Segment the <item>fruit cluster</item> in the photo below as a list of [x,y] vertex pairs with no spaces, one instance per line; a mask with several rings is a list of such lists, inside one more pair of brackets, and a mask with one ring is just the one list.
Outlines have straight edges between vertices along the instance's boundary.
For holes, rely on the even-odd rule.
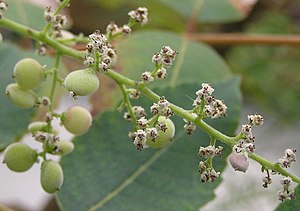
[[[42,151],[38,151],[23,143],[14,143],[8,146],[4,154],[4,162],[10,170],[17,172],[24,172],[30,169],[34,163],[39,163],[39,156],[43,159],[41,166],[41,184],[44,190],[49,193],[54,193],[61,188],[63,181],[63,172],[62,168],[58,162],[47,159],[47,154],[58,155],[62,156],[71,153],[74,149],[74,144],[70,141],[61,140],[57,132],[52,126],[52,122],[53,118],[58,118],[67,131],[75,135],[80,135],[86,133],[89,129],[92,123],[92,117],[89,111],[80,106],[72,106],[61,114],[53,113],[53,99],[46,96],[42,97],[38,97],[34,90],[38,88],[45,79],[46,75],[43,67],[37,60],[30,58],[26,58],[21,60],[15,65],[13,73],[13,79],[17,82],[8,85],[6,89],[6,93],[11,102],[17,106],[23,108],[30,108],[42,106],[49,106],[48,112],[44,121],[36,121],[29,124],[27,130],[31,134],[34,140],[42,144]],[[85,69],[72,72],[66,77],[64,84],[68,91],[72,90],[80,95],[88,95],[98,88],[99,82],[97,76],[89,69]]]
[[31,58],[26,58],[21,60],[15,65],[12,78],[17,82],[11,84],[7,86],[6,90],[6,94],[13,103],[17,106],[23,108],[31,108],[37,105],[38,99],[36,93],[32,90],[35,89],[44,81],[45,77],[44,70],[40,63],[35,60]]

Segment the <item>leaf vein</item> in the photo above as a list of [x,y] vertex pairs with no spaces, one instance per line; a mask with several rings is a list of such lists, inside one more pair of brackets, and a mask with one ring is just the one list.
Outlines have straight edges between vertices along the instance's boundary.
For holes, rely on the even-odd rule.
[[89,208],[88,210],[90,211],[94,211],[102,207],[107,203],[110,201],[126,188],[128,186],[145,171],[147,170],[149,166],[157,160],[160,156],[166,152],[169,147],[169,146],[165,148],[158,151],[159,152],[154,153],[154,155],[142,165],[130,176],[127,179],[111,192],[106,195],[106,196],[97,203]]
[[188,44],[188,41],[184,38],[183,37],[179,50],[179,56],[178,56],[176,64],[172,72],[173,72],[172,76],[170,80],[170,86],[173,87],[176,85],[176,82],[180,72],[181,67],[183,63],[187,48]]

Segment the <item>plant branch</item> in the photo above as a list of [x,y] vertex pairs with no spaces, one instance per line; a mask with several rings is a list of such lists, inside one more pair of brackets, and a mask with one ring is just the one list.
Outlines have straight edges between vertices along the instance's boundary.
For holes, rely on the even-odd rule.
[[[52,70],[52,83],[50,92],[49,96],[50,102],[49,109],[49,113],[51,116],[51,118],[54,111],[54,97],[57,84],[58,80],[58,72],[60,64],[61,58],[61,54],[57,54],[56,56],[55,65],[53,69]],[[47,126],[48,133],[51,129],[51,125],[52,121],[50,120],[49,119]]]
[[51,102],[50,109],[49,109],[51,113],[53,112],[54,108],[54,96],[56,87],[58,80],[58,74],[60,63],[61,56],[62,55],[58,54],[56,56],[55,66],[53,70],[53,76],[51,89],[49,97]]
[[57,52],[68,56],[79,60],[83,60],[85,53],[83,52],[78,51],[72,48],[68,47],[64,45],[52,38],[46,35],[43,35],[42,32],[37,31],[31,28],[27,27],[8,19],[3,18],[0,22],[0,26],[4,27],[8,29],[18,33],[22,35],[22,36],[29,37],[46,44],[50,46],[57,51]]
[[[242,138],[241,133],[234,137],[229,137],[217,130],[212,127],[200,119],[196,118],[188,111],[171,103],[170,102],[169,108],[177,115],[193,123],[201,128],[211,136],[224,143],[232,147],[236,144],[236,142]],[[158,102],[161,97],[148,88],[139,83],[128,78],[112,70],[107,70],[106,75],[117,82],[136,89],[149,99],[154,102]],[[276,163],[273,163],[253,153],[249,157],[259,163],[263,166],[275,171],[285,176],[289,176],[294,182],[300,183],[300,178],[288,172],[282,168]]]
[[250,44],[254,45],[252,44],[259,45],[257,44],[270,45],[300,45],[300,35],[284,35],[262,34],[252,34],[232,33],[188,33],[184,35],[187,39],[191,40],[204,42],[208,44],[217,46],[218,45],[231,45]]
[[131,103],[127,93],[125,85],[121,83],[117,83],[122,93],[124,102],[125,102],[128,112],[132,120],[135,127],[136,129],[137,127],[137,122],[136,117],[133,111]]
[[[196,34],[188,34],[189,39],[200,40],[205,41],[211,44],[242,44],[240,43],[249,44],[296,44],[300,44],[300,37],[296,36],[274,36],[270,35],[266,36],[258,35],[256,37],[253,35],[237,36],[237,34],[232,34],[227,37],[221,34],[212,36],[212,35],[207,36]],[[5,27],[24,36],[30,37],[36,40],[44,43],[52,47],[59,54],[66,55],[78,60],[82,60],[84,58],[85,52],[81,52],[68,47],[60,43],[54,39],[47,36],[43,36],[42,32],[37,31],[7,19],[2,19],[0,22],[0,26]],[[202,120],[196,117],[196,118],[188,111],[171,103],[168,105],[174,113],[201,128],[211,136],[224,143],[232,147],[243,137],[241,133],[234,137],[230,137],[213,128]],[[109,77],[114,80],[120,85],[121,90],[126,86],[131,87],[136,89],[153,102],[157,102],[160,100],[160,96],[155,93],[141,83],[132,80],[112,70],[108,70],[105,74]],[[259,163],[264,167],[276,171],[282,175],[290,177],[295,182],[300,183],[300,178],[293,175],[280,167],[278,163],[273,163],[253,153],[249,157]]]
[[250,158],[256,161],[266,168],[269,169],[273,170],[281,174],[282,175],[289,177],[295,182],[300,184],[300,177],[298,177],[290,173],[281,167],[280,167],[279,163],[273,163],[254,153],[248,156],[250,157]]

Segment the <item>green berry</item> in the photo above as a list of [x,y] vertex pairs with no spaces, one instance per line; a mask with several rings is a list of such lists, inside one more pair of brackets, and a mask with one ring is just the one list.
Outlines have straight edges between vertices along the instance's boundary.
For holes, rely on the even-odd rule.
[[63,183],[63,171],[61,165],[57,162],[49,160],[42,162],[41,171],[41,175],[40,179],[42,187],[46,192],[52,194],[58,191],[61,187]]
[[4,154],[4,161],[9,169],[16,172],[24,172],[31,168],[34,163],[36,162],[37,158],[38,155],[36,151],[31,148],[27,145],[22,143],[14,143],[9,146],[6,150]]
[[99,83],[100,83],[94,70],[88,68],[88,69],[77,70],[70,73],[66,76],[64,83],[65,86],[68,91],[73,93],[74,95],[83,96],[89,95],[95,92],[99,87]]
[[40,63],[33,59],[29,58],[26,58],[21,60],[15,65],[14,70],[13,77],[15,80],[19,85],[21,87],[24,89],[34,89],[38,87],[44,80],[44,72],[43,68],[40,64]]
[[32,133],[33,134],[38,131],[43,131],[43,130],[47,125],[47,123],[46,122],[36,121],[31,123],[28,125],[28,131]]
[[61,119],[62,123],[67,130],[72,133],[76,135],[84,134],[84,133],[88,131],[91,125],[92,121],[92,117],[89,111],[86,109],[80,106],[72,106],[64,112]]
[[9,98],[12,103],[13,103],[17,106],[23,108],[32,108],[36,104],[36,100],[37,98],[35,93],[31,90],[25,90],[21,88],[18,84],[14,83],[13,84],[9,84],[6,89],[6,94]]
[[66,155],[71,153],[71,151],[72,153],[75,147],[73,143],[74,142],[68,141],[59,141],[58,146],[58,150],[55,150],[55,152],[51,154],[60,155]]
[[167,128],[165,132],[161,130],[158,131],[158,138],[156,138],[155,142],[151,140],[149,140],[147,141],[147,145],[152,148],[162,148],[166,146],[173,140],[175,133],[175,126],[171,119],[167,118],[163,117],[165,116],[161,116],[158,118],[158,122],[160,122],[165,123]]

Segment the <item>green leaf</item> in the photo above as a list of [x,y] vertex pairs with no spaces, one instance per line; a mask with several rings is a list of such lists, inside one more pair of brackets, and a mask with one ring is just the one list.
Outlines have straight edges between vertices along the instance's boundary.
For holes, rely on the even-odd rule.
[[[189,19],[193,16],[195,16],[195,18],[198,22],[211,23],[221,23],[239,21],[245,18],[248,13],[244,7],[238,7],[238,2],[231,0],[187,0],[183,1],[165,0],[159,0],[163,3],[169,6],[185,17]],[[247,8],[252,6],[250,4]]]
[[[270,111],[275,115],[287,120],[298,120],[300,116],[300,110],[298,109],[300,100],[300,71],[300,50],[294,46],[259,46],[239,46],[231,49],[226,56],[227,60],[234,72],[242,75],[244,80],[242,84],[245,93],[256,102]],[[299,31],[297,25],[293,23],[290,17],[278,12],[265,12],[246,28],[246,32],[255,33],[264,33],[281,34],[298,33]]]
[[[64,170],[65,180],[63,187],[57,195],[58,202],[62,210],[158,210],[196,210],[214,197],[214,189],[220,184],[221,178],[214,183],[205,184],[200,182],[198,170],[198,164],[200,160],[197,154],[200,145],[207,145],[209,137],[199,129],[191,136],[184,135],[183,122],[181,118],[171,117],[177,127],[175,141],[168,147],[160,150],[148,149],[137,151],[127,135],[132,126],[124,121],[121,114],[116,112],[104,112],[100,117],[94,120],[93,126],[87,134],[75,138],[76,151],[62,159],[62,165]],[[229,105],[229,117],[221,121],[215,120],[213,124],[228,134],[233,134],[239,118],[241,98],[238,88],[240,82],[236,77],[215,85],[216,91],[216,97],[221,98]],[[172,102],[178,103],[185,108],[189,109],[192,103],[186,95],[194,96],[195,91],[199,89],[200,83],[184,84],[160,90],[156,91]],[[226,164],[225,159],[215,158],[214,163],[215,170],[222,171]],[[225,147],[224,152],[225,158],[230,153],[231,149]],[[150,105],[148,100],[143,98],[143,105]]]
[[173,86],[176,84],[192,82],[201,82],[208,81],[213,82],[223,80],[230,76],[230,70],[219,55],[210,47],[204,44],[188,41],[182,37],[172,33],[157,31],[149,31],[147,32],[142,32],[136,33],[123,41],[117,44],[117,50],[119,58],[118,65],[123,69],[122,73],[131,78],[139,80],[142,72],[146,71],[151,71],[156,67],[151,61],[152,57],[155,52],[159,52],[162,47],[169,45],[174,50],[179,51],[173,66],[168,71],[168,77],[162,82],[158,81],[155,86],[166,86],[168,85]]
[[[108,23],[113,20],[119,25],[126,24],[129,18],[128,12],[132,10],[142,6],[147,8],[149,12],[149,23],[142,27],[134,27],[134,31],[137,30],[141,30],[157,28],[162,28],[174,31],[180,32],[184,30],[185,26],[185,19],[170,7],[158,1],[141,0],[137,1],[127,0],[112,0],[108,1],[98,0],[90,0],[84,2],[84,4],[80,1],[73,1],[70,9],[72,14],[76,14],[76,17],[73,18],[77,20],[74,25],[78,26],[87,31],[88,33],[96,28],[105,30]],[[89,18],[92,13],[94,18]],[[86,25],[87,20],[90,24]],[[99,18],[101,20],[99,23]]]
[[295,193],[296,199],[294,200],[286,201],[281,203],[275,210],[278,211],[284,211],[299,210],[300,208],[300,199],[299,201],[300,195],[300,185],[298,185],[295,189],[294,195]]
[[4,17],[15,21],[19,23],[30,27],[39,30],[43,29],[43,28],[46,23],[44,19],[44,9],[41,7],[27,1],[13,0],[9,0],[11,1],[8,1],[9,6],[8,11],[4,13]]
[[38,58],[33,51],[26,51],[22,50],[14,45],[9,43],[2,43],[0,47],[0,61],[1,79],[0,88],[1,92],[0,99],[0,132],[1,136],[0,143],[0,150],[12,142],[20,139],[28,124],[33,114],[33,109],[23,109],[19,108],[12,104],[6,96],[5,93],[6,86],[11,83],[14,83],[12,76],[14,65],[21,59],[27,57],[35,58],[42,64],[51,64],[52,60],[48,58]]

